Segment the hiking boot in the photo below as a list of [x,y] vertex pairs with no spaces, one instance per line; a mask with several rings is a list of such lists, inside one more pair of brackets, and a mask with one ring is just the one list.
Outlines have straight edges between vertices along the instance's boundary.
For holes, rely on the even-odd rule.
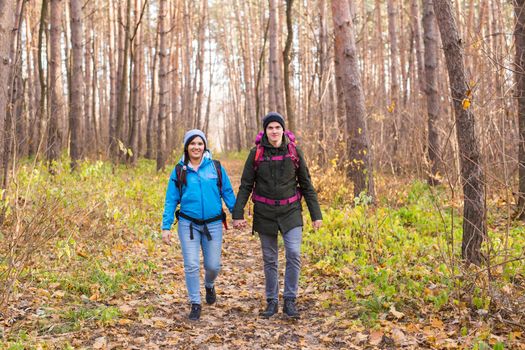
[[265,311],[260,313],[260,317],[261,316],[264,318],[269,318],[275,314],[278,310],[278,301],[274,299],[267,299],[267,306]]
[[191,304],[191,309],[190,313],[188,317],[190,320],[195,321],[200,319],[201,311],[201,305],[199,304]]
[[214,304],[216,300],[216,292],[214,287],[208,288],[209,287],[205,287],[206,295],[206,303],[212,305],[210,304]]
[[297,319],[301,316],[300,315],[296,308],[295,298],[285,298],[284,300],[283,311],[287,316],[291,318]]

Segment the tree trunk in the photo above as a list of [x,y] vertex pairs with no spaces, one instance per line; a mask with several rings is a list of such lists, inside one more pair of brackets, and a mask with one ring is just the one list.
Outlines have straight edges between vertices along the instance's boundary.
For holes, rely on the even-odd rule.
[[[319,32],[318,55],[318,105],[317,129],[318,133],[318,146],[317,157],[319,164],[325,164],[326,160],[326,145],[324,129],[324,122],[328,97],[325,92],[327,88],[327,82],[329,75],[328,67],[329,63],[327,52],[327,39],[328,37],[326,21],[326,5],[324,0],[320,0],[318,3],[319,9]],[[342,95],[340,102],[344,104],[344,98]]]
[[400,127],[399,122],[399,92],[398,69],[399,65],[398,60],[398,50],[396,26],[396,20],[397,10],[393,0],[387,0],[388,18],[388,27],[390,42],[390,102],[389,111],[392,122],[391,143],[392,145],[390,154],[392,170],[396,174],[399,170],[399,160],[398,155]]
[[[5,38],[10,38],[15,22],[15,11],[16,3],[11,0],[0,0],[0,37]],[[8,81],[9,74],[13,63],[10,59],[10,50],[11,44],[9,40],[0,40],[0,81],[4,82]],[[6,113],[8,106],[9,86],[6,84],[0,84],[0,135],[2,135],[1,139],[4,141],[8,134],[4,134],[5,120]]]
[[133,44],[132,65],[133,69],[132,78],[131,121],[132,122],[128,144],[132,151],[130,158],[131,164],[135,165],[139,155],[139,130],[141,122],[141,117],[142,113],[141,108],[142,90],[143,82],[140,77],[141,76],[142,58],[143,57],[142,44],[143,39],[142,34],[142,18],[145,7],[142,6],[142,0],[135,0],[135,26],[131,40]]
[[425,85],[424,89],[427,99],[427,112],[428,116],[427,120],[428,130],[428,157],[430,164],[430,173],[428,177],[428,183],[432,185],[440,184],[437,175],[441,166],[441,157],[437,127],[437,123],[440,112],[440,105],[438,91],[437,73],[438,43],[438,36],[434,11],[432,0],[423,0],[423,17],[424,39],[425,75]]
[[191,73],[191,64],[193,52],[191,42],[191,32],[190,28],[191,24],[191,14],[190,5],[191,1],[185,0],[184,3],[183,24],[184,28],[184,50],[185,54],[183,60],[183,74],[184,86],[182,110],[183,120],[183,124],[185,128],[192,127],[193,115],[192,117],[193,105],[193,97]]
[[202,10],[200,20],[198,35],[198,42],[197,65],[197,70],[199,74],[199,83],[197,91],[196,101],[195,106],[195,118],[197,122],[196,127],[202,130],[204,126],[204,122],[201,117],[202,117],[204,86],[204,70],[205,48],[205,34],[207,22],[208,10],[208,0],[202,0]]
[[165,168],[166,158],[166,122],[168,110],[168,95],[169,91],[168,84],[168,66],[167,39],[169,24],[168,26],[167,11],[168,0],[160,0],[158,22],[158,29],[160,37],[159,62],[159,106],[157,132],[157,160],[156,167],[157,171]]
[[157,74],[156,69],[159,44],[159,32],[157,31],[155,43],[154,53],[152,59],[152,66],[151,73],[152,79],[150,88],[151,90],[150,100],[150,104],[148,112],[148,116],[146,136],[146,152],[145,157],[148,159],[153,159],[155,153],[153,149],[154,122],[155,116],[154,114],[155,108],[154,108],[156,100],[155,98],[156,92],[156,78]]
[[[252,27],[248,19],[243,21],[244,27],[244,40],[245,44],[244,51],[244,58],[245,66],[244,71],[246,86],[246,124],[247,126],[246,139],[251,140],[257,133],[257,123],[258,115],[255,109],[255,97],[257,93],[255,89],[254,73],[255,69],[254,58],[254,43],[252,42],[252,38],[255,34],[255,30],[250,30]],[[242,1],[242,8],[246,16],[249,16],[249,10],[247,7],[249,3],[246,1]]]
[[[93,32],[92,39],[92,53],[93,57],[92,62],[92,70],[91,93],[92,98],[91,101],[91,122],[92,138],[90,142],[93,142],[92,148],[96,155],[100,154],[99,153],[99,142],[100,132],[99,127],[100,123],[99,122],[103,114],[99,113],[98,123],[97,120],[97,92],[99,91],[98,84],[98,48],[97,44],[98,38]],[[98,103],[101,107],[104,101],[98,97]],[[100,90],[103,90],[101,86]]]
[[108,29],[108,55],[109,67],[110,89],[109,114],[108,125],[108,134],[109,142],[108,147],[109,151],[109,155],[115,159],[118,151],[115,150],[118,148],[117,142],[116,125],[116,115],[118,99],[118,88],[117,84],[118,78],[118,72],[117,68],[119,60],[118,55],[115,58],[115,53],[118,47],[115,36],[116,32],[114,3],[110,2],[108,5],[108,22],[109,20]]
[[83,113],[83,100],[82,102],[84,84],[83,80],[82,51],[82,0],[70,0],[71,39],[72,47],[72,67],[70,91],[70,98],[71,104],[69,114],[69,119],[71,131],[70,143],[71,161],[71,170],[75,170],[81,157],[81,124]]
[[121,38],[118,40],[124,40],[123,49],[121,53],[122,57],[119,57],[120,66],[119,69],[119,78],[117,111],[116,128],[115,133],[118,140],[114,146],[113,155],[115,161],[118,162],[120,157],[120,152],[119,143],[127,140],[126,136],[125,124],[124,126],[126,112],[128,83],[128,58],[130,46],[131,4],[131,0],[126,1],[126,11],[125,28]]
[[[86,156],[92,156],[94,150],[93,133],[91,119],[91,100],[93,97],[91,93],[92,75],[92,64],[93,56],[91,50],[92,45],[91,42],[93,39],[91,33],[91,29],[93,26],[93,21],[91,16],[86,16],[86,24],[83,29],[84,29],[84,63],[83,67],[85,87],[84,90],[84,114],[82,122],[83,138],[83,154]],[[86,13],[89,13],[92,2],[88,2],[85,8]]]
[[455,19],[452,12],[451,3],[447,0],[434,0],[434,7],[440,32],[446,60],[452,98],[455,112],[456,130],[458,142],[462,181],[464,196],[464,210],[462,248],[462,257],[468,262],[480,265],[482,261],[482,255],[480,251],[482,242],[486,235],[485,187],[483,170],[480,163],[481,159],[477,137],[475,131],[475,119],[471,108],[463,108],[464,100],[473,98],[465,76],[462,42],[459,36]]
[[375,195],[374,190],[373,173],[367,127],[364,96],[361,83],[355,39],[355,32],[350,15],[350,8],[348,0],[332,0],[332,9],[335,37],[335,57],[336,79],[340,80],[344,91],[347,121],[347,129],[349,137],[348,144],[348,153],[350,161],[349,170],[349,176],[354,183],[354,196],[358,196],[363,192],[373,197]]
[[24,122],[24,127],[23,134],[19,137],[28,141],[21,144],[21,156],[27,156],[32,154],[33,148],[32,126],[35,115],[35,89],[33,63],[34,62],[32,49],[32,43],[33,39],[30,30],[30,23],[29,11],[26,11],[24,17],[26,37],[25,48],[25,59],[27,63],[27,74],[26,83],[27,89],[26,114]]
[[515,29],[514,33],[515,39],[515,69],[516,93],[518,108],[518,120],[519,138],[518,159],[519,175],[518,202],[517,215],[521,220],[525,220],[525,0],[515,0],[514,4],[515,20]]
[[[0,144],[0,201],[4,200],[7,194],[6,192],[8,181],[8,169],[11,156],[10,152],[11,130],[11,122],[7,119],[8,113],[9,90],[10,88],[9,84],[4,84],[9,80],[9,76],[13,65],[10,55],[11,45],[10,39],[15,23],[15,14],[16,2],[9,0],[0,0],[0,37],[5,39],[0,40],[0,81],[4,83],[0,84],[0,140],[3,140]],[[0,214],[0,225],[3,221],[3,210]]]
[[48,10],[48,0],[43,0],[42,3],[39,29],[38,44],[38,69],[40,88],[39,118],[37,122],[37,139],[36,141],[38,145],[37,150],[37,156],[40,151],[46,135],[44,131],[47,125],[48,116],[48,112],[46,108],[47,103],[47,80],[46,73],[43,66],[47,59],[47,52],[44,51],[47,24]]
[[[9,96],[10,105],[7,110],[6,121],[6,130],[11,130],[11,137],[6,138],[4,142],[4,153],[10,154],[9,158],[15,163],[18,156],[17,152],[19,145],[25,141],[18,138],[18,129],[20,126],[20,121],[23,117],[24,96],[25,84],[23,77],[22,50],[22,41],[21,30],[26,2],[22,0],[16,0],[15,22],[9,41],[11,45],[10,48],[10,60],[13,64],[7,84],[10,88]],[[8,169],[9,160],[3,168]]]
[[269,110],[283,113],[282,107],[280,104],[282,92],[281,88],[280,69],[278,53],[279,53],[278,28],[278,23],[277,21],[278,17],[276,0],[269,0],[270,7],[269,18],[269,84],[268,88],[269,100]]
[[63,93],[61,81],[62,77],[61,62],[62,64],[61,53],[62,15],[63,9],[63,0],[51,0],[51,10],[50,17],[51,21],[50,34],[49,70],[50,100],[50,109],[48,130],[47,157],[48,161],[51,162],[58,159],[60,155],[61,145],[61,135],[59,125],[59,120],[61,120],[64,112],[63,103]]
[[[291,50],[293,41],[293,33],[292,16],[293,0],[286,0],[286,13],[287,33],[287,37],[283,54],[284,70],[284,83],[286,102],[286,111],[288,128],[291,130],[296,130],[295,118],[293,104],[293,96],[292,89],[290,81],[291,77],[290,69],[292,58]],[[318,117],[322,117],[322,115]]]
[[256,120],[257,130],[262,130],[262,124],[261,117],[264,113],[263,111],[264,105],[264,101],[261,101],[261,98],[264,99],[264,93],[260,92],[261,81],[263,81],[263,76],[265,68],[264,65],[265,60],[264,59],[264,53],[268,39],[268,35],[270,24],[270,20],[268,20],[264,34],[264,38],[262,47],[259,54],[256,82],[255,89],[256,109],[255,107],[256,115]]
[[[412,19],[412,25],[414,33],[414,38],[415,52],[417,63],[417,83],[420,90],[423,94],[425,91],[425,77],[423,56],[422,52],[421,37],[421,32],[419,18],[420,20],[419,4],[419,0],[412,0],[412,4],[411,9],[412,11],[411,15]],[[412,84],[416,84],[415,80]]]

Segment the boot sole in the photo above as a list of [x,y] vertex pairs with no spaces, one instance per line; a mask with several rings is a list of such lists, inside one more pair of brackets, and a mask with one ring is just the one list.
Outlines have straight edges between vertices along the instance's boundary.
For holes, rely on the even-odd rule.
[[291,316],[285,313],[284,314],[285,318],[292,320],[298,320],[300,319],[300,315]]

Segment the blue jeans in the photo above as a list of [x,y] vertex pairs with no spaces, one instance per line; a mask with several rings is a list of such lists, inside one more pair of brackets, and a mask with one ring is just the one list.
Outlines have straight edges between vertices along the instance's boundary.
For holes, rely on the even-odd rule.
[[221,266],[222,232],[222,224],[221,220],[207,224],[208,229],[213,239],[209,241],[203,231],[203,226],[199,225],[193,224],[193,231],[194,239],[190,240],[190,221],[180,218],[178,225],[178,234],[182,251],[184,263],[185,279],[190,303],[195,304],[201,304],[200,289],[200,251],[202,247],[204,260],[205,278],[205,287],[210,288],[214,286],[214,282],[219,273]]
[[[301,262],[300,255],[301,251],[302,233],[302,226],[298,226],[290,230],[282,235],[285,247],[286,261],[284,281],[284,298],[296,298],[297,294]],[[263,256],[265,279],[266,298],[271,299],[278,300],[279,289],[278,266],[278,236],[260,234],[261,247]]]

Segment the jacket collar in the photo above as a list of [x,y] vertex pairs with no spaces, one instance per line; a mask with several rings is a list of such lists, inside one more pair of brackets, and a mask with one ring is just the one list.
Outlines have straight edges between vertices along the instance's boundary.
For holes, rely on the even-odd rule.
[[282,149],[286,149],[287,146],[289,142],[288,138],[283,133],[283,141],[279,147],[274,147],[269,141],[266,134],[264,134],[261,140],[261,145],[266,148]]

